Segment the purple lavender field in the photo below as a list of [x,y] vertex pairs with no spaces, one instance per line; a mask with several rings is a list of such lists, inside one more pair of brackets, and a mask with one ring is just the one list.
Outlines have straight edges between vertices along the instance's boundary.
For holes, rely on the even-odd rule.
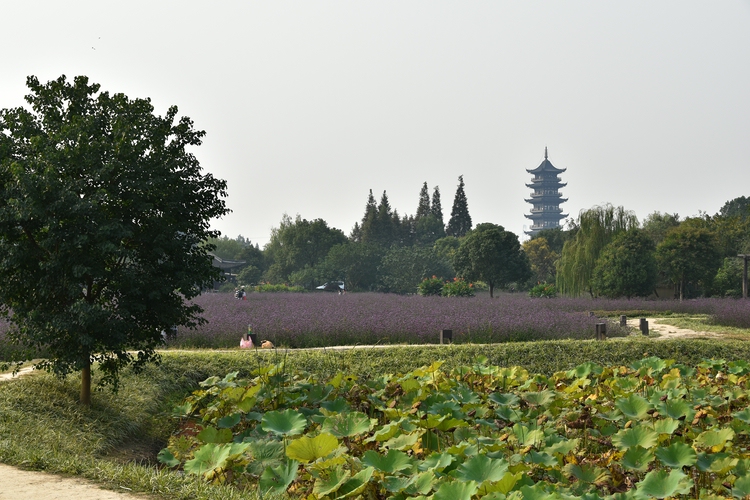
[[[205,294],[195,301],[204,308],[208,324],[194,331],[181,330],[171,345],[187,347],[234,347],[250,324],[259,338],[271,340],[277,346],[300,347],[320,347],[338,345],[405,343],[410,344],[437,343],[441,329],[452,329],[455,343],[473,342],[478,343],[554,339],[585,339],[594,337],[596,318],[590,318],[586,312],[591,309],[592,301],[580,301],[533,299],[521,294],[504,296],[494,300],[481,296],[473,298],[402,296],[390,294],[362,293],[341,295],[325,293],[302,294],[250,294],[246,301],[239,301],[227,294]],[[624,334],[617,328],[610,327],[610,334]]]

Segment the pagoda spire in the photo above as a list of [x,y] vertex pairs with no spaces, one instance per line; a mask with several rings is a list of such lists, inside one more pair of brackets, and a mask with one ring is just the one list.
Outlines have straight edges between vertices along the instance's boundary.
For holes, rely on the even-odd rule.
[[548,159],[548,155],[547,146],[545,146],[545,155],[544,159],[546,160]]

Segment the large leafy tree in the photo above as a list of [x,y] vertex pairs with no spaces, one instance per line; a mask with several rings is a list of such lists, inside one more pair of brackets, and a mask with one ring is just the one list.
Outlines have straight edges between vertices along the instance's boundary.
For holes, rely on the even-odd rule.
[[598,206],[580,213],[575,237],[564,244],[562,253],[557,265],[557,272],[556,276],[557,288],[563,293],[574,296],[578,296],[587,291],[593,295],[590,281],[598,258],[603,248],[619,233],[638,227],[638,220],[633,212],[607,204],[603,206]]
[[450,218],[445,231],[447,235],[457,237],[464,237],[472,228],[472,220],[469,213],[467,197],[465,193],[463,175],[459,176],[459,184],[455,195]]
[[685,297],[686,285],[690,284],[707,289],[721,264],[721,255],[718,248],[715,234],[703,225],[702,220],[688,219],[678,227],[674,228],[668,232],[665,238],[657,247],[656,256],[661,268],[678,288],[680,301]]
[[175,325],[195,326],[201,322],[199,307],[187,301],[221,277],[203,242],[220,234],[209,229],[209,221],[228,212],[223,199],[226,195],[226,183],[203,172],[190,149],[199,145],[205,132],[195,130],[190,118],[177,118],[177,107],[171,107],[164,116],[155,115],[151,101],[100,91],[100,86],[79,75],[70,83],[64,76],[42,85],[35,76],[27,79],[29,107],[0,110],[0,281],[0,308],[18,328],[9,335],[12,341],[46,352],[51,356],[37,365],[61,375],[81,370],[81,403],[90,404],[92,363],[98,362],[106,383],[117,384],[119,371],[131,363],[137,368],[158,358],[155,348],[162,342],[162,332]]
[[601,252],[592,276],[592,288],[595,294],[611,298],[624,297],[628,298],[637,297],[646,297],[654,291],[658,277],[658,268],[655,256],[655,246],[651,238],[639,229],[634,228],[616,236]]
[[310,221],[303,219],[298,215],[293,221],[288,214],[284,214],[278,228],[273,229],[270,241],[265,248],[265,256],[270,264],[266,274],[268,280],[274,282],[288,282],[292,273],[301,271],[306,268],[312,268],[321,263],[333,246],[347,241],[346,237],[343,232],[335,228],[330,228],[324,220],[318,219]]
[[529,261],[531,268],[534,280],[540,283],[545,282],[553,283],[555,279],[555,264],[559,256],[555,251],[551,249],[545,237],[538,237],[528,240],[523,243],[523,249]]
[[416,247],[393,247],[383,256],[379,269],[381,287],[382,291],[401,294],[416,293],[418,285],[424,278],[428,278],[434,275],[441,278],[447,278],[451,273],[451,267],[449,262],[432,248],[414,246]]
[[494,297],[494,288],[516,282],[523,282],[529,279],[531,275],[531,269],[527,258],[522,250],[517,235],[506,230],[501,226],[489,223],[479,225],[466,236],[461,242],[453,257],[453,264],[456,274],[460,277],[470,280],[481,280],[488,284],[490,292],[490,297]]

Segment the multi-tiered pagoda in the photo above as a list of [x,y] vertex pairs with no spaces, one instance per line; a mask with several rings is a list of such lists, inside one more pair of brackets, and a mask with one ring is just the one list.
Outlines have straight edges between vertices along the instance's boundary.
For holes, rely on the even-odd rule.
[[532,183],[525,185],[533,190],[530,199],[524,200],[532,205],[531,213],[524,216],[534,221],[529,230],[524,232],[528,235],[532,236],[540,231],[559,227],[559,221],[565,218],[568,214],[563,214],[559,204],[567,201],[558,190],[567,184],[561,182],[558,175],[566,171],[566,169],[557,169],[548,159],[547,148],[545,147],[544,161],[536,168],[531,170],[527,169],[528,173],[533,174]]

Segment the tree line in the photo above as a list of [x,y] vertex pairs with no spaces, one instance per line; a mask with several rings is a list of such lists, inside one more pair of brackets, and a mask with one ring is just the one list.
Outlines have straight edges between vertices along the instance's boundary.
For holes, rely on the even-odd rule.
[[609,205],[594,207],[581,213],[576,221],[569,221],[568,228],[543,231],[523,245],[530,262],[534,276],[537,281],[556,283],[559,292],[572,296],[589,295],[593,297],[640,297],[657,296],[682,299],[703,296],[738,297],[742,295],[743,261],[736,256],[750,251],[750,199],[743,196],[726,202],[717,214],[711,216],[707,214],[681,219],[679,215],[656,212],[649,214],[641,224],[632,211]]
[[214,252],[223,259],[244,260],[247,264],[236,275],[236,285],[251,285],[262,282],[296,285],[311,289],[328,281],[345,281],[348,290],[402,293],[415,293],[420,282],[433,276],[446,280],[456,277],[487,282],[492,295],[495,287],[526,281],[531,275],[531,266],[523,253],[517,236],[498,225],[485,223],[474,228],[468,206],[463,175],[459,177],[449,220],[445,224],[439,187],[435,186],[431,197],[426,181],[420,190],[415,214],[401,216],[391,205],[385,190],[378,203],[370,189],[362,219],[356,223],[348,236],[338,229],[332,228],[322,219],[309,221],[298,216],[294,219],[285,214],[278,227],[274,228],[269,242],[262,250],[241,236],[235,239],[225,237],[209,241],[215,248]]

